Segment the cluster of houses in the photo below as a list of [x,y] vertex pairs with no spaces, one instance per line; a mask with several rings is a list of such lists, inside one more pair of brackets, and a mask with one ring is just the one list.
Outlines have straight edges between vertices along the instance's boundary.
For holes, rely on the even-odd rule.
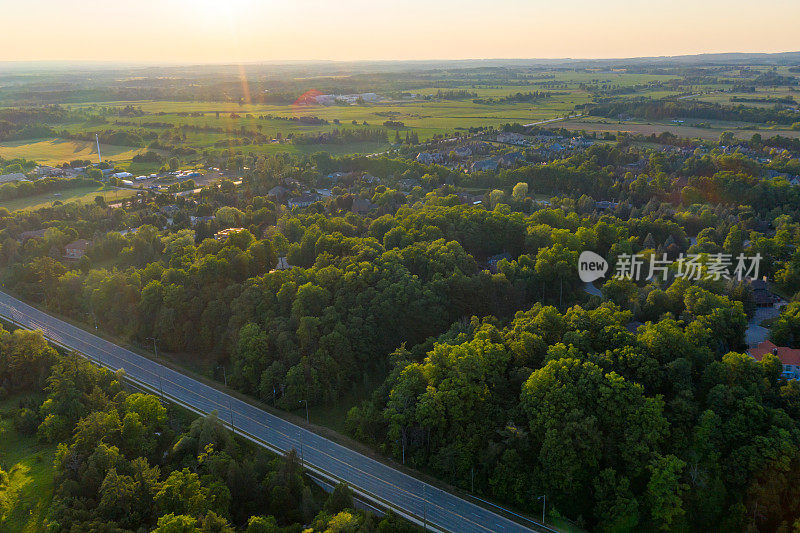
[[377,93],[373,93],[350,94],[343,95],[331,94],[308,95],[310,96],[300,103],[323,105],[353,105],[361,102],[370,103],[378,102],[381,98]]
[[[307,207],[332,196],[333,192],[327,188],[306,189],[296,179],[285,179],[283,185],[276,185],[267,192],[268,197],[279,202],[284,202],[289,209]],[[334,183],[344,179],[356,181],[366,185],[375,185],[381,182],[380,178],[367,173],[360,174],[338,171],[325,176],[328,180]],[[363,198],[355,198],[351,210],[356,213],[363,214],[377,208],[372,202]],[[404,179],[399,182],[401,188],[408,190],[419,184],[418,180],[410,179]],[[302,191],[298,194],[291,194],[295,191]]]
[[544,133],[535,135],[525,135],[515,132],[500,132],[489,141],[474,141],[454,146],[448,146],[452,142],[458,143],[458,139],[449,139],[440,143],[440,148],[436,151],[425,151],[417,154],[415,160],[425,165],[436,164],[446,165],[452,168],[461,168],[467,172],[478,172],[493,171],[499,168],[514,168],[525,163],[526,157],[522,151],[514,150],[508,151],[508,147],[496,146],[507,145],[534,150],[538,159],[544,161],[562,158],[578,150],[582,150],[594,144],[594,140],[581,137],[566,138],[555,134]]

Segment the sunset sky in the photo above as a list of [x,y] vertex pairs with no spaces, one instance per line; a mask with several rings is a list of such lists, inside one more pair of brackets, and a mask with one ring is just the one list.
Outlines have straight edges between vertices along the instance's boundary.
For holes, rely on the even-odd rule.
[[712,52],[771,52],[800,50],[796,26],[800,18],[800,3],[796,0],[764,0],[754,3],[743,0],[672,0],[663,3],[650,0],[573,0],[569,2],[533,0],[413,0],[385,2],[378,0],[135,0],[30,0],[24,1],[0,0],[4,31],[0,32],[0,61],[61,60],[88,60],[153,62],[209,62],[314,59],[349,60],[374,59],[535,58],[579,57],[584,58],[672,55]]

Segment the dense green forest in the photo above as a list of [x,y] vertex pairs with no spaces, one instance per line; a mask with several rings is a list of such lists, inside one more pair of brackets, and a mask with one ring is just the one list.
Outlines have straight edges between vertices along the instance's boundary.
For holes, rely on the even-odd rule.
[[[416,530],[390,514],[382,519],[354,510],[351,490],[342,484],[327,496],[305,474],[294,450],[282,457],[274,456],[248,442],[234,438],[214,415],[191,420],[188,414],[162,405],[158,397],[128,390],[121,374],[96,367],[77,355],[61,355],[50,348],[38,332],[0,330],[0,399],[17,398],[19,406],[12,413],[14,428],[21,433],[35,435],[41,442],[57,444],[54,467],[55,489],[46,522],[47,531],[131,531],[229,533],[240,531],[251,533],[318,531],[412,531]],[[8,479],[2,460],[4,443],[0,442],[0,528],[6,512],[13,512],[16,495],[5,490]],[[35,399],[43,389],[46,395],[40,405]]]
[[[217,155],[207,162],[224,169],[245,169],[240,186],[226,179],[187,197],[151,192],[123,201],[121,206],[60,204],[30,212],[0,213],[0,261],[5,288],[46,309],[142,347],[156,339],[160,350],[225,366],[228,385],[278,407],[337,405],[375,379],[381,384],[347,415],[347,432],[383,452],[460,487],[525,512],[539,512],[538,497],[546,493],[550,512],[595,531],[724,530],[791,531],[800,516],[796,489],[800,459],[798,382],[784,380],[778,360],[767,355],[760,363],[746,354],[745,331],[756,309],[750,284],[726,279],[676,280],[674,263],[667,279],[605,280],[597,297],[587,293],[575,270],[579,253],[589,249],[608,259],[612,273],[621,254],[640,254],[647,260],[698,253],[704,266],[713,255],[761,254],[761,271],[788,300],[800,292],[800,191],[787,177],[800,171],[797,155],[757,136],[733,150],[725,142],[698,142],[668,138],[656,149],[651,140],[621,136],[614,142],[597,142],[553,160],[534,162],[531,148],[519,167],[470,173],[445,165],[422,165],[410,157]],[[168,431],[169,414],[142,425],[163,436],[126,449],[125,419],[139,413],[113,378],[100,372],[83,394],[112,398],[60,417],[55,396],[36,409],[38,432],[65,443],[59,458],[92,457],[88,435],[106,434],[121,456],[118,478],[146,475],[132,464],[140,456],[159,466],[162,480],[193,471],[209,495],[190,515],[203,522],[213,513],[242,529],[253,512],[218,503],[205,456],[224,453],[241,466],[245,456],[232,444],[199,438],[213,418]],[[291,501],[303,503],[304,485],[271,485],[276,472],[297,471],[291,457],[259,465],[260,493],[293,491]],[[791,303],[775,322],[773,340],[796,347],[800,334],[797,305]],[[79,513],[70,491],[60,521],[123,520],[123,516],[97,514],[99,507]],[[274,191],[279,184],[287,197],[326,188],[309,207],[288,208]],[[64,245],[79,238],[93,241],[86,255],[74,262],[62,259]],[[273,511],[279,526],[312,519],[320,509],[312,510]],[[187,508],[161,507],[155,501],[148,525]],[[100,501],[105,469],[83,497]]]

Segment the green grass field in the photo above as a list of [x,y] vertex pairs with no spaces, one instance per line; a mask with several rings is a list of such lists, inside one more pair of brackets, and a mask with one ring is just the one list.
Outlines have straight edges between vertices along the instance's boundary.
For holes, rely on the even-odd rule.
[[[96,162],[97,158],[96,143],[87,141],[76,141],[60,139],[31,139],[33,140],[16,141],[0,143],[0,156],[7,159],[22,158],[35,161],[39,163],[52,165],[79,159],[86,159]],[[141,148],[107,145],[101,143],[101,152],[104,158],[116,161],[130,161],[132,157],[146,150]]]
[[[108,186],[80,186],[73,188],[4,201],[0,201],[0,207],[4,207],[10,211],[27,210],[33,210],[44,207],[52,206],[54,202],[59,201],[63,203],[93,203],[96,196],[103,196],[107,203],[115,201],[135,195],[136,191],[128,189],[120,189]],[[60,193],[61,197],[53,196]]]
[[5,493],[10,504],[7,513],[0,517],[0,531],[7,533],[35,533],[47,530],[45,520],[49,510],[53,487],[53,463],[55,446],[39,444],[35,437],[29,437],[19,434],[7,414],[18,405],[18,397],[0,403],[0,465],[9,475],[10,483]]

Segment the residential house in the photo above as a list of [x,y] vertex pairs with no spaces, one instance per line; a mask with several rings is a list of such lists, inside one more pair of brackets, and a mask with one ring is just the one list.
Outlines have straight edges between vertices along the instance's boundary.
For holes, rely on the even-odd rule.
[[344,178],[347,174],[346,173],[341,171],[337,171],[329,174],[326,177],[334,182],[336,182],[340,179]]
[[484,154],[490,152],[493,146],[486,142],[481,141],[477,141],[467,145],[471,150],[473,154]]
[[283,199],[289,192],[288,188],[278,185],[269,190],[267,193],[268,197],[278,199]]
[[369,174],[365,174],[363,175],[362,175],[360,179],[361,179],[362,183],[369,184],[376,184],[380,183],[381,179],[377,177]]
[[206,222],[210,222],[215,220],[215,216],[211,215],[213,216],[190,216],[190,225],[193,227],[200,223]]
[[12,173],[0,175],[0,184],[10,183],[16,181],[27,181],[25,174],[21,173]]
[[180,209],[178,206],[174,204],[170,204],[161,208],[161,214],[162,212],[165,216],[172,217],[180,211]]
[[492,158],[484,160],[473,162],[470,168],[470,172],[493,171],[497,169],[498,165],[497,159]]
[[504,132],[497,135],[497,142],[511,144],[520,145],[524,145],[526,142],[526,138],[522,135],[518,133],[510,132]]
[[403,190],[410,190],[417,186],[421,185],[418,179],[412,178],[405,178],[398,181],[398,186]]
[[453,152],[458,159],[467,159],[472,155],[473,151],[469,146],[459,146],[454,149]]
[[511,260],[511,254],[503,252],[503,253],[491,256],[487,259],[487,264],[488,268],[491,273],[498,273],[498,265],[501,260]]
[[61,177],[65,175],[65,171],[61,168],[43,165],[39,165],[35,169],[36,174],[41,177],[45,176],[52,177]]
[[46,229],[41,229],[39,230],[25,231],[20,234],[19,240],[23,243],[30,239],[40,239],[44,237]]
[[499,166],[506,168],[514,168],[524,160],[523,154],[519,152],[511,152],[500,156],[497,161]]
[[372,203],[369,199],[358,197],[353,200],[351,211],[355,213],[360,214],[364,214],[376,208],[376,205]]
[[796,379],[800,378],[800,349],[795,349],[787,347],[780,347],[767,340],[755,347],[748,350],[749,355],[760,362],[765,354],[771,353],[779,358],[783,366],[782,376],[787,379]]
[[585,148],[593,145],[595,141],[581,137],[575,137],[570,140],[570,145],[581,148]]
[[315,192],[311,193],[305,193],[300,196],[287,199],[287,204],[289,208],[301,207],[307,207],[314,203],[318,201],[322,198],[318,193]]
[[138,232],[141,227],[141,226],[136,228],[130,229],[126,229],[119,231],[120,235],[125,236],[131,234],[129,235],[134,235]]
[[280,256],[278,260],[276,267],[269,272],[273,273],[271,272],[289,270],[295,267],[289,264],[286,256]]
[[456,194],[462,204],[467,205],[474,205],[481,204],[483,199],[483,195],[474,195],[470,193],[466,192],[458,192]]
[[596,202],[596,209],[603,211],[615,209],[620,203],[606,200],[603,200]]
[[216,232],[214,236],[215,240],[221,241],[225,240],[233,233],[241,232],[245,230],[245,228],[239,228],[229,228]]
[[754,302],[757,307],[771,307],[781,299],[769,290],[768,284],[766,279],[761,279],[751,279],[745,280],[749,285],[753,295]]
[[70,243],[65,246],[65,251],[64,258],[71,260],[78,260],[82,258],[85,254],[88,249],[92,244],[92,242],[88,240],[83,239],[79,239]]
[[436,163],[442,163],[444,159],[441,153],[433,152],[422,152],[417,155],[416,160],[419,163],[428,165]]

